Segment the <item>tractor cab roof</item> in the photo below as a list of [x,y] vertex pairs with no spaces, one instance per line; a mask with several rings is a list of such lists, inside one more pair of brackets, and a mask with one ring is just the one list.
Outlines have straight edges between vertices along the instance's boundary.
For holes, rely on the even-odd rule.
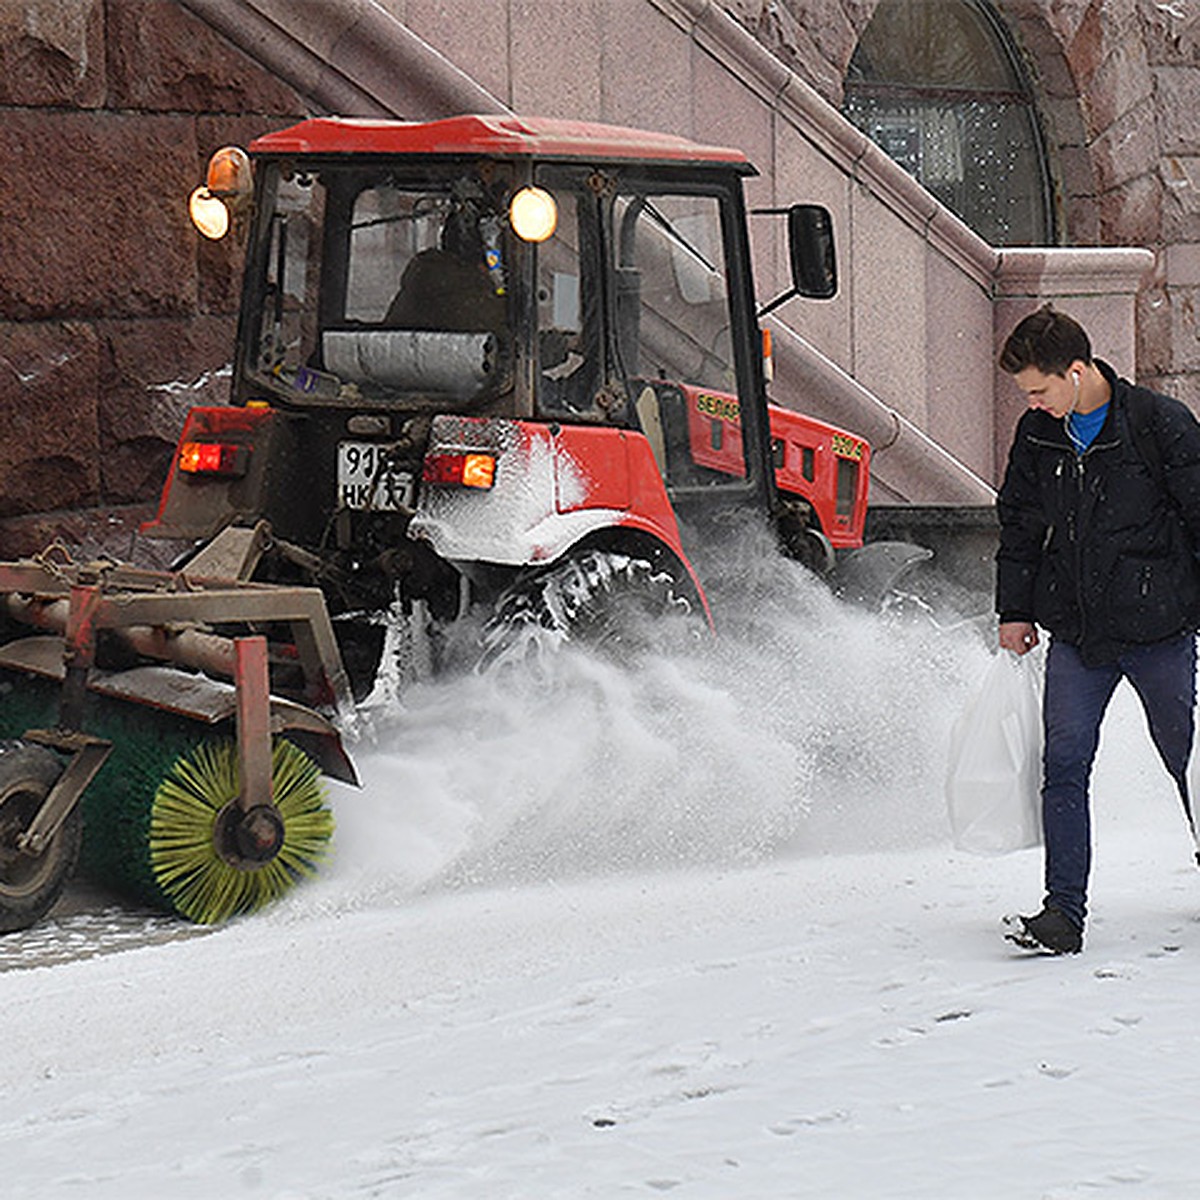
[[333,117],[312,119],[253,140],[249,149],[256,155],[478,155],[509,158],[597,161],[617,160],[719,167],[747,174],[756,172],[740,150],[695,143],[674,135],[582,121],[490,115],[465,115],[425,122]]

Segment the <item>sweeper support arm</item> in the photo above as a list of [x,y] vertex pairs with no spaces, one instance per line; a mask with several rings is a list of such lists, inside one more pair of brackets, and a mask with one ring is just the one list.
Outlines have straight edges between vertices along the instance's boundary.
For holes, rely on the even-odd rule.
[[26,730],[23,740],[70,756],[67,765],[51,788],[30,824],[17,840],[17,846],[22,853],[37,856],[43,853],[109,756],[112,746],[111,742],[76,730]]
[[[82,732],[85,695],[89,690],[185,716],[209,725],[236,717],[243,766],[248,768],[245,809],[270,801],[270,736],[290,730],[318,738],[328,751],[320,756],[326,773],[354,782],[354,772],[343,752],[335,727],[310,704],[344,717],[353,711],[350,687],[323,597],[318,589],[258,584],[139,569],[107,563],[81,565],[27,560],[0,564],[0,614],[59,636],[18,638],[0,645],[0,667],[61,681],[59,731]],[[281,647],[280,657],[301,667],[304,705],[270,695],[267,642],[259,630],[283,625],[289,628],[292,640]],[[97,644],[105,632],[136,659],[185,666],[190,674],[153,666],[109,671],[97,666]],[[242,627],[250,636],[226,636],[211,627]],[[234,688],[212,682],[207,675],[232,679]]]

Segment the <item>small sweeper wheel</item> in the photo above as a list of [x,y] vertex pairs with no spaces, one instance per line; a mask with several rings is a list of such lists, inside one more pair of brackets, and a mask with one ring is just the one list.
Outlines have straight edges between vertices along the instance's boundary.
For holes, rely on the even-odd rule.
[[78,860],[81,846],[82,822],[81,809],[77,804],[42,851],[34,856],[21,848],[19,841],[64,768],[61,760],[47,749],[17,740],[0,741],[0,933],[27,928],[42,918],[57,901]]

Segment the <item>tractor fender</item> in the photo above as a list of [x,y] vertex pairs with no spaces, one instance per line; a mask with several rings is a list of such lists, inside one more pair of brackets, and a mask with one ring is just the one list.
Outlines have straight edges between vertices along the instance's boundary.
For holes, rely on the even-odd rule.
[[[677,523],[647,438],[635,431],[610,427],[554,425],[506,419],[439,416],[433,421],[420,494],[408,532],[412,538],[426,542],[443,559],[456,563],[481,562],[517,568],[555,561],[573,547],[608,530],[629,529],[654,539],[686,565]],[[434,482],[439,474],[429,466],[440,458],[468,454],[493,455],[496,461],[490,489]],[[688,574],[701,590],[689,565]]]

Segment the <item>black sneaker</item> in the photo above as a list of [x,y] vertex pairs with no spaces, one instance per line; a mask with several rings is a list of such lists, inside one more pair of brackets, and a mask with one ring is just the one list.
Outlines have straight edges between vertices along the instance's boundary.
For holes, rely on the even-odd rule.
[[1024,949],[1057,955],[1079,953],[1082,947],[1082,931],[1061,911],[1053,907],[1046,907],[1035,916],[1008,916],[1003,919],[1006,939]]

